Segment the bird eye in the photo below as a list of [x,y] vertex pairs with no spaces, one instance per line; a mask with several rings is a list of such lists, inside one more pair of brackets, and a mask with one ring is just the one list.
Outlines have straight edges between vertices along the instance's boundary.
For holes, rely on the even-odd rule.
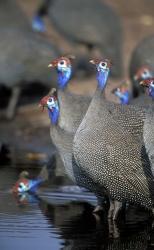
[[47,102],[47,104],[50,108],[55,107],[55,101],[53,97],[50,97]]
[[18,189],[21,190],[21,189],[25,189],[26,187],[24,183],[22,181],[19,185]]
[[142,74],[143,77],[145,77],[150,74],[149,73],[147,70],[144,70]]
[[100,65],[100,68],[106,69],[107,67],[107,62],[100,62],[99,67]]
[[52,97],[48,99],[48,102],[52,103],[53,101],[54,103],[54,99]]
[[64,60],[60,61],[60,64],[63,65],[64,64]]
[[64,60],[60,60],[58,64],[59,68],[60,67],[66,66],[66,61]]

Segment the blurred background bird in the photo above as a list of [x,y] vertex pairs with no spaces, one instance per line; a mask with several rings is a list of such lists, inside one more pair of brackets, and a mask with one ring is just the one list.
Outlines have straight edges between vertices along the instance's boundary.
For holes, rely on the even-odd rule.
[[[71,44],[73,51],[76,51],[77,59],[75,65],[76,74],[88,75],[88,73],[92,73],[91,67],[89,66],[88,61],[89,56],[94,56],[95,52],[97,55],[111,58],[111,59],[116,62],[113,67],[112,72],[113,77],[118,77],[122,75],[123,66],[122,65],[122,32],[121,21],[119,17],[113,9],[107,4],[98,0],[92,1],[94,0],[78,0],[80,1],[72,0],[46,0],[41,3],[36,12],[32,21],[32,26],[35,31],[45,32],[46,28],[44,20],[44,17],[48,17],[50,24],[54,23],[57,30],[60,34],[62,33],[66,40]],[[80,51],[80,47],[82,48]]]
[[34,193],[37,191],[41,184],[47,180],[48,178],[48,171],[46,166],[44,166],[37,177],[32,179],[33,178],[30,178],[29,172],[24,170],[20,173],[19,178],[12,188],[12,192],[14,193],[18,193],[18,194],[27,192]]
[[[0,59],[0,86],[4,86],[9,89],[10,89],[11,93],[8,103],[5,109],[0,114],[8,119],[12,119],[14,116],[21,92],[27,84],[37,83],[41,83],[49,89],[49,86],[52,86],[52,80],[55,80],[49,74],[49,72],[45,66],[48,62],[51,56],[56,56],[59,50],[50,42],[42,38],[32,31],[29,23],[27,18],[16,1],[9,0],[3,1],[0,2],[0,30],[1,34],[0,51],[1,56]],[[3,93],[0,98],[4,99]],[[19,19],[21,20],[19,23]]]
[[112,90],[114,91],[112,91],[114,95],[118,97],[121,104],[129,104],[131,99],[131,93],[129,85],[129,82],[128,81],[124,81],[121,85],[114,89]]
[[151,78],[143,80],[140,82],[140,86],[141,85],[147,88],[148,90],[148,94],[152,99],[153,101],[154,99],[154,78]]
[[148,79],[149,78],[153,77],[154,71],[154,64],[153,60],[154,56],[154,36],[152,35],[148,37],[147,37],[141,41],[137,44],[132,53],[129,68],[130,78],[131,78],[133,85],[133,95],[134,97],[139,95],[143,93],[143,88],[138,84],[140,80]]

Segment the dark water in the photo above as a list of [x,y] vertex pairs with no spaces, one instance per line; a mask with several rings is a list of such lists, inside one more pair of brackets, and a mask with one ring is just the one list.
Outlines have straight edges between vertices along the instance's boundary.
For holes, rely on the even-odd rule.
[[5,167],[0,169],[0,250],[10,250],[14,249],[18,250],[45,249],[56,250],[60,249],[75,250],[97,250],[101,249],[116,250],[150,250],[154,249],[154,240],[152,228],[152,223],[147,214],[143,211],[132,208],[128,209],[126,219],[122,217],[117,226],[112,224],[108,225],[105,212],[100,216],[95,216],[91,213],[95,202],[94,197],[88,194],[78,192],[74,193],[67,190],[67,192],[57,191],[50,186],[42,187],[37,196],[27,195],[19,197],[14,197],[9,190],[14,182],[17,180],[18,170]]

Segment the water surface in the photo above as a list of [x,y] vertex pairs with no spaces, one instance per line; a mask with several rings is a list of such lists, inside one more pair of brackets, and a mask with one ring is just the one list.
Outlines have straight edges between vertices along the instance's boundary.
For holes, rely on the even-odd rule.
[[48,186],[42,187],[36,196],[27,194],[19,197],[15,197],[10,193],[10,188],[17,179],[19,170],[11,168],[4,167],[0,169],[0,181],[1,185],[0,190],[0,197],[1,201],[0,208],[0,249],[5,250],[19,249],[26,250],[36,249],[55,250],[61,249],[74,250],[97,250],[102,249],[129,250],[153,250],[153,234],[151,222],[147,214],[143,211],[132,208],[128,209],[126,218],[122,217],[117,226],[112,223],[108,226],[105,212],[98,216],[94,216],[92,213],[93,206],[97,200],[90,194],[76,192],[74,195],[72,189],[68,190],[62,188],[60,189],[55,189],[51,184]]

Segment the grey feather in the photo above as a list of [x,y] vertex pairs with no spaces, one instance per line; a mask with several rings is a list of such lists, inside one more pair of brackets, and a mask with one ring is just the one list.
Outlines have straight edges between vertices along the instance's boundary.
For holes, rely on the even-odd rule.
[[115,200],[128,202],[137,204],[148,208],[152,207],[152,203],[149,184],[153,182],[153,177],[150,168],[149,159],[147,158],[143,141],[143,126],[146,115],[146,111],[144,108],[114,104],[109,103],[101,96],[101,92],[97,89],[86,114],[75,135],[74,140],[73,152],[77,164],[92,178],[95,183],[97,183],[107,190],[109,197]]

